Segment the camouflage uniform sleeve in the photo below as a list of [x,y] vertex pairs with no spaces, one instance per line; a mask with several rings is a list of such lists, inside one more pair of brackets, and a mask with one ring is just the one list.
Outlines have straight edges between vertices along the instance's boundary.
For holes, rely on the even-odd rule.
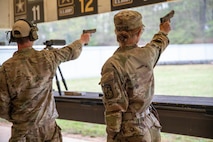
[[103,68],[102,73],[101,81],[100,83],[104,94],[103,98],[103,102],[105,107],[105,121],[107,128],[108,138],[110,135],[112,139],[120,130],[122,119],[122,112],[124,112],[127,110],[128,106],[128,97],[122,85],[120,77],[117,71],[112,67],[110,69],[109,66],[106,70],[106,68]]
[[153,43],[153,45],[161,50],[161,53],[165,50],[169,43],[169,39],[168,39],[167,35],[162,32],[157,32],[159,33],[155,34],[151,42],[152,45]]
[[147,44],[144,48],[149,48],[149,50],[147,50],[149,53],[144,53],[146,54],[148,54],[146,55],[150,57],[149,54],[150,52],[151,54],[151,57],[154,58],[150,61],[153,63],[151,63],[153,67],[155,66],[158,61],[160,57],[160,56],[169,44],[169,40],[167,36],[167,35],[162,32],[158,32],[158,33],[153,36],[155,37],[153,37],[151,42]]
[[68,45],[67,47],[70,47],[68,48],[72,50],[72,55],[71,53],[69,57],[68,55],[68,60],[73,60],[79,57],[82,51],[82,45],[78,39],[77,41],[73,42],[73,43]]
[[78,40],[77,40],[72,43],[62,48],[58,49],[53,48],[53,49],[45,51],[50,53],[51,54],[47,54],[47,59],[52,59],[51,63],[52,62],[53,62],[57,65],[58,65],[63,62],[70,61],[68,60],[73,60],[79,57],[82,51],[82,45],[80,41]]
[[2,67],[4,66],[0,67],[0,117],[5,119],[9,121],[10,121],[10,113],[9,115],[10,109],[10,96],[8,91],[8,87],[6,81],[5,73],[4,71],[4,67]]

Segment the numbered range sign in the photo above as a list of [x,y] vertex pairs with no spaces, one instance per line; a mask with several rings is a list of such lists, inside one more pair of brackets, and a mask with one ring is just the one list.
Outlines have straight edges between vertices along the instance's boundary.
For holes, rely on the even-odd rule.
[[36,23],[44,22],[44,7],[43,0],[14,0],[14,21],[15,21],[19,19],[25,19],[29,21],[32,21]]
[[167,0],[111,0],[111,11],[113,11],[123,9],[134,7],[136,7],[146,5],[157,3],[162,2],[169,1]]
[[97,14],[97,0],[57,0],[57,7],[58,15],[58,19],[64,19],[74,17],[82,16],[86,15]]

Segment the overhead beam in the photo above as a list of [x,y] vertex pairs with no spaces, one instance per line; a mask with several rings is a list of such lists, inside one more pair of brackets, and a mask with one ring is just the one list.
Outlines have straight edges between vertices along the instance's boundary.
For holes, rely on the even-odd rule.
[[36,23],[40,23],[60,20],[70,18],[95,14],[98,14],[123,9],[142,6],[152,4],[171,1],[172,0],[10,0],[4,1],[6,0],[0,0],[0,18],[5,20],[0,20],[0,29],[5,28],[11,28],[12,24],[18,19],[26,19],[30,21],[34,21]]

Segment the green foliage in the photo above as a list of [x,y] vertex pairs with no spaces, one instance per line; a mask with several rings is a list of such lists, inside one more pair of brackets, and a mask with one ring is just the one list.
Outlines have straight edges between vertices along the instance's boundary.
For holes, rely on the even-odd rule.
[[7,42],[6,39],[6,31],[4,30],[0,30],[0,43],[3,44]]
[[[138,11],[142,14],[143,18],[143,22],[145,25],[145,31],[142,36],[141,43],[144,44],[150,41],[153,36],[159,29],[160,18],[173,9],[175,10],[175,16],[171,19],[172,31],[169,35],[171,44],[178,44],[201,43],[206,43],[213,42],[213,4],[212,0],[182,0],[184,1],[179,1],[163,3],[160,3],[152,5],[148,5],[140,7],[131,8]],[[97,32],[94,34],[92,36],[90,44],[92,46],[117,45],[117,44],[114,32],[113,16],[119,11],[112,12],[99,14],[82,17],[73,18],[51,22],[44,23],[38,24],[39,30],[39,39],[34,43],[42,45],[44,41],[51,39],[65,39],[67,43],[69,43],[79,38],[81,34],[83,29],[87,29],[96,28]],[[6,41],[5,35],[4,31],[0,33],[0,41]]]
[[210,37],[213,42],[212,36],[213,38],[212,32],[213,34],[213,21],[209,21],[209,23],[207,23],[206,28],[207,29],[209,30],[206,30],[206,34],[205,34],[208,39],[209,39]]

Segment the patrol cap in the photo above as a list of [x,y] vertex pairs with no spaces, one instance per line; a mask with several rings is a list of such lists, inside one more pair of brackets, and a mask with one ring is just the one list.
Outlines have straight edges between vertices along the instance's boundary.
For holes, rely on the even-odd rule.
[[12,33],[13,37],[17,38],[28,37],[30,33],[31,29],[30,24],[23,20],[19,20],[15,22],[12,28]]
[[139,12],[131,10],[125,10],[118,12],[114,17],[114,23],[116,30],[120,31],[124,30],[126,31],[133,30],[141,26],[144,26],[142,22],[142,16]]

